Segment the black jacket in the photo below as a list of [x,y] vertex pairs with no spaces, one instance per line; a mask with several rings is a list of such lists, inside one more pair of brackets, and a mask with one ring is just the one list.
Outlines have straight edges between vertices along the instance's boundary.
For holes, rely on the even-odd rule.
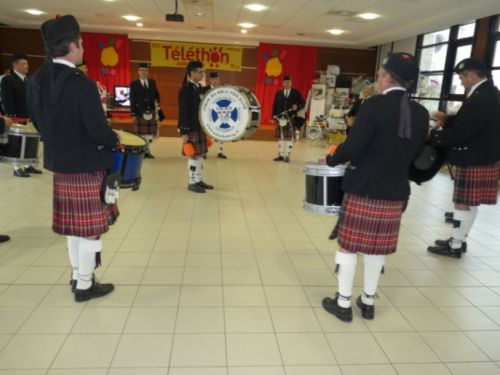
[[420,153],[425,143],[427,135],[429,120],[429,115],[426,109],[416,102],[410,102],[412,139],[402,139],[398,137],[400,102],[403,91],[391,91],[384,95],[372,96],[363,103],[358,113],[355,124],[345,142],[339,146],[333,156],[329,155],[326,160],[329,166],[333,166],[350,161],[345,174],[342,187],[345,192],[374,199],[389,200],[407,200],[410,193],[408,177],[410,164]]
[[191,132],[201,132],[201,127],[198,114],[201,100],[200,96],[202,91],[202,87],[195,85],[192,81],[187,81],[181,88],[178,95],[179,117],[178,127],[181,135],[189,134]]
[[431,144],[447,149],[447,159],[450,164],[460,166],[490,165],[500,160],[500,93],[489,79],[477,87],[473,93],[465,100],[453,120],[453,124],[440,130],[435,129],[431,133],[429,140]]
[[109,168],[113,163],[111,150],[116,146],[118,139],[116,135],[107,124],[95,83],[78,70],[59,63],[45,62],[42,66],[30,79],[28,85],[28,103],[32,120],[41,134],[44,144],[44,167],[54,172],[65,173],[72,173],[93,172]]
[[29,116],[26,97],[26,84],[14,71],[9,75],[4,77],[1,82],[1,90],[0,88],[2,106],[6,115],[10,117],[28,118]]
[[148,79],[148,89],[144,88],[139,79],[138,79],[131,82],[130,89],[130,109],[132,116],[139,116],[145,113],[154,113],[155,109],[155,101],[159,101],[160,99],[155,80],[151,79]]
[[291,88],[287,99],[284,94],[284,90],[279,90],[281,91],[276,92],[273,104],[273,108],[272,115],[274,116],[286,110],[289,110],[295,103],[297,106],[297,110],[289,113],[291,116],[295,115],[297,111],[303,108],[305,107],[305,102],[298,90]]

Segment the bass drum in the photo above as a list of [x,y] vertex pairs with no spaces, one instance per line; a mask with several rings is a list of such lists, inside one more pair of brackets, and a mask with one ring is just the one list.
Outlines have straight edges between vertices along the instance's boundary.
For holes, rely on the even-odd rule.
[[199,121],[207,135],[218,141],[226,142],[247,139],[255,132],[260,123],[261,107],[255,95],[249,90],[243,87],[237,86],[224,85],[209,90],[204,96],[201,102],[199,112]]

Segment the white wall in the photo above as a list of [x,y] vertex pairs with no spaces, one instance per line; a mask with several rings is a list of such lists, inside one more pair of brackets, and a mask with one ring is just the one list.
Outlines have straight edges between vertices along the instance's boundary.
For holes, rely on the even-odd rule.
[[416,46],[417,36],[412,37],[399,40],[384,44],[379,46],[379,54],[377,64],[377,70],[380,65],[381,61],[387,56],[388,52],[406,52],[414,55],[416,50]]

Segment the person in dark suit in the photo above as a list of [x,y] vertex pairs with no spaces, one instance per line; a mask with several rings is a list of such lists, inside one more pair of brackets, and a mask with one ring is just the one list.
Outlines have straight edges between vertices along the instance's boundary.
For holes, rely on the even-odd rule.
[[[12,121],[10,118],[6,117],[5,117],[0,114],[0,136],[4,135],[6,129],[10,127],[12,125]],[[10,240],[10,237],[7,235],[1,235],[0,233],[0,243],[5,242]]]
[[[292,88],[292,79],[290,75],[285,75],[283,78],[283,90],[278,91],[275,95],[273,106],[272,114],[276,121],[275,136],[279,138],[279,153],[277,157],[272,160],[277,161],[283,161],[289,163],[295,129],[301,120],[297,119],[297,112],[305,106],[305,102],[302,96],[298,90]],[[286,111],[290,119],[290,123],[287,126],[281,127],[275,117]]]
[[[202,180],[203,160],[203,155],[207,153],[208,149],[207,137],[201,126],[198,115],[201,99],[202,89],[200,83],[203,79],[205,72],[203,65],[200,61],[191,61],[187,64],[186,71],[186,75],[178,94],[179,116],[178,129],[181,135],[183,143],[183,155],[188,156],[188,167],[189,179],[188,190],[197,193],[204,193],[208,190],[212,190],[213,186],[206,183]],[[189,149],[191,151],[185,152]]]
[[446,115],[441,112],[434,114],[438,126],[430,132],[429,142],[433,145],[447,149],[447,161],[455,167],[455,173],[453,199],[454,205],[452,234],[450,238],[445,240],[437,240],[433,246],[428,247],[428,251],[435,254],[457,258],[461,257],[466,248],[466,240],[475,220],[478,210],[478,206],[482,204],[493,205],[497,204],[497,189],[499,176],[500,146],[500,93],[488,76],[488,72],[483,62],[470,58],[459,62],[453,71],[458,74],[466,93],[466,98],[453,120],[453,124],[446,124]]
[[107,295],[114,290],[114,284],[101,284],[94,278],[94,270],[100,263],[100,256],[103,246],[102,235],[109,230],[109,224],[114,222],[118,215],[117,206],[100,194],[107,175],[107,169],[113,165],[112,150],[117,147],[119,140],[117,134],[108,126],[94,82],[77,69],[75,65],[82,61],[83,49],[79,25],[74,16],[66,15],[59,18],[46,21],[42,26],[42,33],[47,51],[47,57],[39,70],[33,75],[28,84],[28,103],[33,122],[44,140],[44,167],[53,172],[53,207],[52,228],[54,232],[66,236],[68,253],[72,269],[70,284],[76,302],[81,302]]
[[[3,99],[1,99],[4,111],[7,116],[24,120],[23,124],[29,119],[29,115],[26,98],[26,87],[28,79],[27,75],[29,70],[29,66],[26,54],[18,52],[13,54],[12,59],[12,73],[2,79],[1,84],[0,93]],[[24,166],[15,164],[13,174],[17,177],[30,177],[30,174],[40,174],[43,172],[31,165]]]
[[[130,108],[134,124],[134,130],[136,134],[145,138],[150,145],[153,142],[153,138],[158,129],[157,106],[160,99],[155,80],[149,78],[149,68],[147,63],[140,63],[138,70],[139,78],[131,82],[130,87]],[[153,159],[154,158],[149,149],[144,157]]]
[[351,128],[353,125],[356,117],[361,105],[365,101],[370,97],[373,95],[373,89],[372,85],[368,84],[365,84],[362,88],[360,98],[354,102],[352,107],[349,111],[346,117],[347,117],[347,133],[349,133]]
[[410,163],[422,152],[428,132],[429,114],[423,106],[410,100],[406,91],[416,82],[419,72],[417,61],[408,53],[390,53],[379,70],[377,81],[378,90],[381,94],[369,98],[361,107],[351,132],[344,143],[340,144],[335,152],[326,157],[327,164],[332,167],[342,163],[351,162],[346,168],[342,188],[346,194],[343,201],[338,237],[340,249],[336,254],[338,281],[338,291],[334,298],[326,297],[322,302],[324,309],[343,321],[352,321],[351,297],[357,262],[357,253],[364,253],[364,280],[363,293],[357,298],[357,304],[364,319],[374,319],[374,301],[380,274],[384,266],[385,256],[395,252],[399,233],[401,216],[409,198],[410,190],[408,178]]

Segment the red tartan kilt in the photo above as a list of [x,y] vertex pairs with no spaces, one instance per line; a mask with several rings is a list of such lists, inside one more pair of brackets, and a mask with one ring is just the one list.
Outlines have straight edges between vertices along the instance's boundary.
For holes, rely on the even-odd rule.
[[372,199],[351,194],[347,194],[344,198],[342,206],[342,214],[339,229],[338,241],[341,248],[350,252],[374,255],[383,255],[390,254],[395,252],[399,233],[401,217],[405,203],[405,201],[395,201]]
[[117,205],[107,205],[101,201],[100,192],[103,179],[106,175],[106,171],[99,171],[95,173],[76,173],[72,174],[60,173],[54,173],[53,180],[53,231],[59,234],[81,237],[87,237],[98,236],[108,231],[109,225],[114,223],[119,214]]
[[142,115],[138,115],[135,117],[134,126],[134,130],[135,134],[140,135],[156,135],[157,131],[157,120],[156,120],[153,115],[153,119],[149,120],[145,120]]
[[500,177],[500,164],[496,163],[488,166],[481,166],[455,167],[454,191],[453,196],[453,202],[457,204],[462,204],[470,206],[477,206],[484,204],[493,205],[497,203],[497,197],[498,181]]
[[196,157],[201,156],[207,153],[208,151],[208,143],[206,134],[201,130],[198,132],[190,132],[189,135],[189,142],[193,144],[194,149],[195,153],[194,156]]

